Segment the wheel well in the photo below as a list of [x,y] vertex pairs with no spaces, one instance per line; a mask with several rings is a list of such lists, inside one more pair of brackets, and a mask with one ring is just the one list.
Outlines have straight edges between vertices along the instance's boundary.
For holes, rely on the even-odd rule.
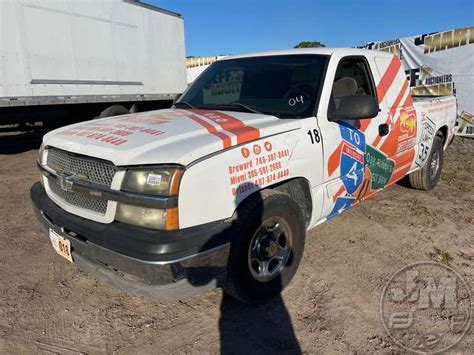
[[299,205],[303,213],[305,221],[305,226],[308,227],[311,220],[312,212],[312,201],[311,196],[310,185],[308,180],[304,178],[295,178],[290,180],[289,180],[272,185],[266,188],[276,190],[287,194],[291,196]]
[[445,144],[448,136],[448,128],[447,126],[443,126],[436,132],[436,136],[442,137],[441,138],[443,142],[443,146]]
[[303,178],[296,178],[283,183],[276,187],[276,189],[287,193],[297,201],[301,208],[303,212],[305,221],[305,226],[308,227],[311,221],[313,205],[312,207],[311,191],[309,181]]

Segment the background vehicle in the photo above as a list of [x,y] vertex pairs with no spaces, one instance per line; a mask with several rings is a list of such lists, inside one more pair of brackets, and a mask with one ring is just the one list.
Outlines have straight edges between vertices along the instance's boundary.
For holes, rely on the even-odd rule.
[[0,2],[0,25],[3,33],[0,48],[2,63],[0,70],[0,126],[15,124],[25,129],[42,120],[45,126],[59,126],[77,121],[147,110],[170,107],[173,99],[186,88],[184,25],[181,15],[136,1],[100,0],[92,2],[73,1],[6,0]]
[[[430,190],[438,183],[443,163],[443,153],[453,138],[456,115],[455,97],[413,99],[399,59],[391,54],[366,50],[325,48],[255,53],[225,58],[213,64],[188,89],[172,109],[156,111],[77,124],[54,131],[45,136],[38,163],[43,178],[32,187],[31,193],[39,221],[48,233],[58,253],[94,275],[133,293],[163,298],[186,297],[210,285],[221,285],[232,295],[245,302],[260,302],[278,294],[291,280],[298,269],[305,243],[305,231],[336,216],[408,175],[413,188]],[[133,275],[133,282],[122,274]]]

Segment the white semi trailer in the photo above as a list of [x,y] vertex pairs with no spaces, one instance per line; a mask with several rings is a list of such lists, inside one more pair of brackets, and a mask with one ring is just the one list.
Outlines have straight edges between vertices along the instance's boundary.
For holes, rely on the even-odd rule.
[[0,4],[0,126],[15,124],[25,128],[42,121],[45,126],[63,125],[74,121],[169,107],[175,97],[186,89],[186,72],[183,17],[179,14],[133,0],[2,0]]

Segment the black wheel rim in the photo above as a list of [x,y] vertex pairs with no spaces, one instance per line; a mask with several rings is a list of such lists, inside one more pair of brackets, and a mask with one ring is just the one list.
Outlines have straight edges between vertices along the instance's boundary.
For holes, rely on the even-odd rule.
[[433,180],[436,176],[439,170],[440,162],[440,156],[438,151],[435,151],[432,156],[432,158],[430,164],[430,171],[429,169],[430,176],[430,180]]
[[271,217],[262,222],[262,223],[253,236],[248,251],[248,265],[251,273],[255,280],[262,282],[267,282],[272,280],[279,275],[287,263],[291,254],[292,238],[291,230],[287,222],[282,217]]

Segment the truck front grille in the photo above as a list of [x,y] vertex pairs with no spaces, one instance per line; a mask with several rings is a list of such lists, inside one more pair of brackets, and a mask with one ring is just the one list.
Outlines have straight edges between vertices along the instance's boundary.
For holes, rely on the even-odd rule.
[[70,192],[62,190],[57,181],[49,180],[49,186],[52,192],[67,203],[71,205],[92,211],[102,214],[106,214],[108,201],[103,199],[97,198],[93,198],[83,193],[75,192]]
[[64,173],[77,175],[87,181],[108,187],[110,187],[114,176],[117,170],[117,168],[109,162],[70,153],[54,148],[49,148],[47,158],[47,165],[58,173]]
[[[85,156],[78,155],[54,148],[49,148],[48,151],[46,165],[55,171],[59,174],[71,174],[77,176],[80,180],[100,185],[106,187],[110,187],[117,169],[113,164],[107,161],[92,158]],[[92,197],[85,193],[65,191],[60,187],[59,182],[50,180],[50,185],[51,192],[68,204],[102,214],[106,213],[108,201],[104,199]]]

